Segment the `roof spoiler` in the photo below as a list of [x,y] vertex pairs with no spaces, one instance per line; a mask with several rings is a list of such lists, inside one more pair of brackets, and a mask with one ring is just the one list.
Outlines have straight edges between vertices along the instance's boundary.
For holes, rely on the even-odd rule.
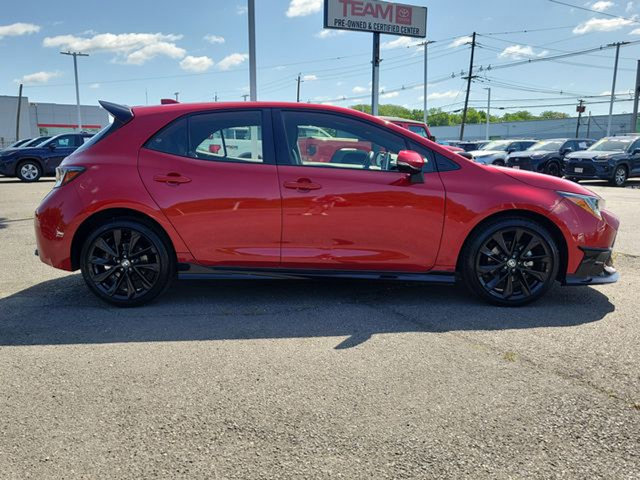
[[132,111],[130,107],[128,106],[100,100],[99,103],[102,107],[114,117],[114,119],[124,124],[131,120],[134,116]]

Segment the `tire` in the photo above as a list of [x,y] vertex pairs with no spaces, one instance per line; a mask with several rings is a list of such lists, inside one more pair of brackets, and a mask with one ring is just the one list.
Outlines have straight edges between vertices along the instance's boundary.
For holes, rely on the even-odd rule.
[[38,181],[42,175],[42,169],[40,165],[37,161],[33,160],[24,160],[17,165],[16,171],[16,175],[21,181],[29,183]]
[[462,254],[461,270],[463,282],[470,291],[484,300],[495,305],[512,307],[525,305],[542,297],[554,283],[557,276],[560,263],[558,246],[546,228],[534,221],[517,217],[507,217],[487,223],[471,235]]
[[154,228],[136,219],[121,219],[109,221],[95,229],[86,239],[82,247],[80,258],[82,275],[89,289],[103,301],[119,307],[131,307],[143,305],[153,300],[167,289],[175,276],[176,268],[176,260],[169,246]]
[[497,160],[493,162],[493,165],[498,166],[505,166],[505,162],[501,160]]
[[617,187],[623,187],[626,183],[628,177],[628,173],[627,169],[624,165],[620,165],[615,168],[613,176],[610,181],[610,184]]
[[560,165],[556,162],[550,162],[547,166],[545,170],[545,173],[552,176],[557,177],[561,177],[561,172]]

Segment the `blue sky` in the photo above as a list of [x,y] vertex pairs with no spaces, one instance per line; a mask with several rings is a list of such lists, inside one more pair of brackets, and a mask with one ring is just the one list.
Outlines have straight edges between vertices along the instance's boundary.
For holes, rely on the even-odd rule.
[[[217,92],[220,100],[237,101],[248,91],[247,32],[246,0],[190,0],[178,3],[161,0],[93,2],[68,0],[64,2],[41,1],[13,2],[5,6],[0,24],[0,94],[16,95],[20,78],[26,83],[24,93],[34,102],[75,103],[72,59],[57,52],[71,48],[88,52],[91,56],[79,59],[82,103],[93,104],[102,99],[134,105],[146,103],[145,92],[151,104],[180,91],[180,101],[210,101]],[[415,4],[429,7],[428,39],[436,42],[429,46],[429,106],[452,110],[462,107],[464,82],[459,73],[468,68],[469,48],[464,37],[475,31],[479,33],[475,65],[484,67],[479,74],[484,81],[473,83],[471,105],[485,108],[487,86],[492,86],[493,106],[524,106],[535,112],[552,109],[575,114],[575,106],[543,106],[575,102],[579,96],[602,95],[610,91],[614,50],[608,50],[565,59],[565,63],[546,61],[487,71],[487,66],[509,63],[519,59],[541,58],[616,42],[640,40],[640,1],[567,1],[603,12],[593,13],[541,0],[415,0]],[[302,85],[302,100],[345,105],[369,102],[371,35],[364,33],[322,33],[322,0],[256,0],[257,20],[258,99],[295,101],[295,79],[299,72],[306,79]],[[381,86],[384,90],[381,102],[422,108],[423,53],[413,39],[383,35]],[[640,44],[622,48],[617,88],[620,99],[628,98],[635,81],[636,58],[640,58]],[[595,114],[607,113],[609,105],[592,103],[587,108]],[[631,101],[616,103],[615,113],[631,111]],[[497,32],[515,32],[527,29],[544,31],[490,35]],[[607,13],[628,18],[606,17]],[[607,100],[595,97],[588,102]]]

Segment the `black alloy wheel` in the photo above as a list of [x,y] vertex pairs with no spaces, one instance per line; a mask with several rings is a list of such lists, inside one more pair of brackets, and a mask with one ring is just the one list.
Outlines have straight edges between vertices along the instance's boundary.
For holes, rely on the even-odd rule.
[[171,262],[167,247],[158,234],[152,229],[141,223],[126,220],[109,222],[92,233],[85,242],[81,253],[82,273],[89,288],[101,299],[118,306],[136,306],[149,302],[163,292],[168,286],[175,270],[175,260]]
[[621,165],[615,168],[613,177],[611,181],[612,185],[618,187],[622,187],[626,184],[628,174],[625,165]]
[[464,266],[464,280],[468,287],[475,293],[494,304],[509,306],[517,306],[529,303],[540,297],[551,287],[556,278],[559,266],[559,253],[554,241],[543,227],[529,220],[513,218],[499,221],[475,235],[465,253]]
[[562,176],[560,174],[560,166],[555,162],[551,162],[547,167],[547,174],[553,176],[558,177]]

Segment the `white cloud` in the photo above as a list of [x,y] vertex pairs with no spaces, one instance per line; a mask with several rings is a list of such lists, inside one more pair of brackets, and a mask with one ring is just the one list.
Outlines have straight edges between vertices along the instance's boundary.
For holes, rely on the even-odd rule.
[[399,96],[399,92],[395,91],[393,92],[383,93],[380,95],[382,99],[383,98],[387,99],[390,98],[394,98]]
[[247,14],[248,10],[248,7],[245,5],[237,5],[236,8],[236,12],[238,15],[242,15]]
[[626,5],[625,11],[628,13],[632,11],[634,7],[634,5],[633,1],[628,1]]
[[0,39],[6,36],[20,36],[35,33],[39,31],[41,27],[37,25],[29,23],[19,23],[21,22],[8,25],[0,26]]
[[456,48],[466,44],[471,43],[473,39],[472,38],[471,36],[462,36],[464,37],[459,37],[455,39],[449,44],[449,48]]
[[505,48],[499,55],[500,58],[508,58],[517,60],[520,59],[542,57],[548,54],[548,51],[544,50],[545,51],[535,52],[531,46],[513,45]]
[[182,69],[186,71],[199,73],[207,70],[214,65],[214,61],[207,56],[203,56],[197,57],[189,55],[182,59],[179,64]]
[[347,32],[343,30],[329,29],[324,29],[313,35],[317,38],[324,39],[338,36],[342,35],[346,33]]
[[93,83],[89,85],[89,88],[93,89],[97,89],[101,87],[100,83]]
[[57,71],[50,72],[46,71],[42,71],[34,73],[25,75],[22,78],[13,80],[17,83],[22,83],[26,85],[44,84],[53,78],[61,77],[62,73]]
[[317,76],[313,74],[308,74],[310,75],[304,75],[302,78],[303,81],[314,81],[318,79],[318,77]]
[[203,39],[212,44],[221,44],[225,43],[225,38],[221,36],[210,34],[208,34],[203,37]]
[[601,12],[605,11],[609,9],[615,5],[613,1],[605,0],[599,0],[597,1],[591,5],[591,9]]
[[306,16],[315,13],[320,12],[322,8],[323,4],[323,0],[290,0],[289,6],[286,12],[286,17],[291,17]]
[[592,32],[606,32],[618,30],[626,26],[633,25],[634,21],[629,19],[619,18],[592,18],[587,21],[580,24],[573,29],[573,34],[584,34]]
[[[450,91],[438,92],[434,92],[427,95],[427,98],[431,100],[448,99],[452,99],[457,97],[459,93],[458,91],[452,90],[448,90]],[[422,100],[425,97],[421,97]]]
[[420,41],[414,38],[410,37],[401,36],[394,40],[384,42],[380,45],[382,49],[388,49],[403,48],[417,45]]
[[249,58],[248,54],[234,53],[223,58],[218,64],[218,68],[221,70],[228,70],[232,68],[241,64]]
[[131,33],[119,34],[106,33],[87,37],[82,37],[71,35],[61,35],[53,37],[46,37],[43,42],[44,47],[59,48],[64,50],[79,51],[90,53],[99,53],[104,52],[116,54],[119,58],[124,59],[125,63],[140,65],[157,56],[166,56],[172,58],[182,58],[186,55],[186,51],[176,45],[175,41],[181,39],[182,35],[156,33]]
[[360,86],[355,86],[354,88],[353,86],[352,92],[358,94],[362,94],[370,91],[370,88],[368,88]]

